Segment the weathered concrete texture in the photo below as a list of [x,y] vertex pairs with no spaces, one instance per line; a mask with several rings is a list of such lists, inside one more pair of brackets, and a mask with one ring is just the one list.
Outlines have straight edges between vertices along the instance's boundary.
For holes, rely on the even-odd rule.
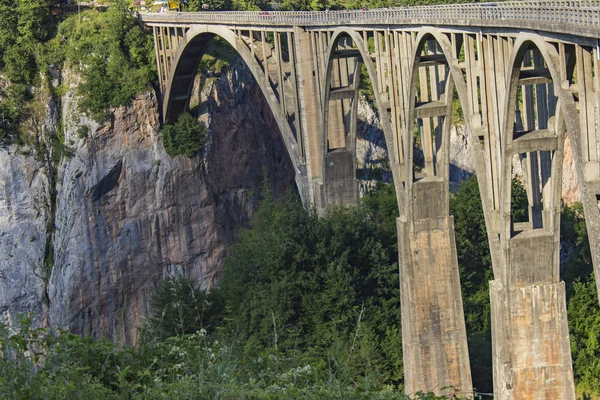
[[42,314],[42,301],[44,293],[43,263],[46,239],[46,226],[49,216],[50,203],[48,181],[44,164],[32,157],[21,154],[14,145],[9,148],[0,148],[0,320],[4,316],[13,318],[17,313],[35,312],[36,325],[41,324]]
[[559,280],[556,256],[558,255],[556,251],[554,233],[540,229],[523,231],[510,239],[510,267],[507,272],[507,282],[510,287],[523,287],[529,285],[545,284],[555,282]]
[[453,217],[445,217],[411,222],[397,221],[399,236],[401,304],[404,366],[405,374],[405,392],[411,394],[419,390],[432,391],[438,394],[448,394],[451,386],[467,396],[472,392],[472,386],[458,268],[456,255]]
[[355,157],[353,152],[343,149],[338,149],[325,155],[325,198],[328,207],[335,206],[351,205],[356,203],[358,192],[358,184],[356,180]]
[[[493,281],[490,286],[491,306],[494,327],[493,332],[505,331],[511,341],[499,340],[503,345],[501,360],[509,355],[513,365],[506,363],[494,371],[496,383],[505,382],[505,387],[495,386],[495,395],[504,399],[534,399],[538,400],[575,399],[575,392],[572,376],[572,370],[565,297],[564,282],[522,286],[507,290],[497,281]],[[506,321],[510,322],[508,326],[499,326]],[[510,318],[501,318],[502,314]]]
[[211,113],[204,118],[210,123],[210,138],[203,158],[167,157],[158,134],[158,105],[154,95],[146,95],[134,101],[131,106],[115,110],[110,120],[84,140],[61,169],[56,219],[55,264],[49,289],[51,323],[86,335],[111,338],[121,343],[134,341],[144,315],[148,314],[151,295],[165,276],[180,272],[200,282],[203,287],[211,286],[219,276],[227,245],[233,244],[235,231],[246,222],[256,207],[264,166],[271,174],[277,192],[292,185],[294,173],[273,119],[249,71],[238,64],[237,69],[217,80],[207,101]]

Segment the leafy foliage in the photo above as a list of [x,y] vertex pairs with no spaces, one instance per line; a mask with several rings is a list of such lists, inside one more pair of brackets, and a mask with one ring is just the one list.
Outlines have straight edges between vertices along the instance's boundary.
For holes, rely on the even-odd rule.
[[137,20],[128,12],[126,3],[122,0],[116,0],[106,12],[86,11],[80,16],[70,17],[59,26],[57,40],[61,47],[65,48],[65,58],[80,71],[84,79],[78,86],[78,93],[83,97],[80,105],[82,109],[98,120],[105,119],[108,108],[127,104],[134,96],[155,82],[156,76],[152,37],[143,31]]
[[127,104],[131,99],[156,81],[152,37],[144,31],[138,22],[127,10],[127,3],[123,0],[114,0],[107,11],[88,11],[67,18],[61,22],[56,2],[48,0],[0,0],[0,142],[9,143],[18,141],[20,125],[28,113],[28,106],[37,87],[45,83],[52,86],[41,78],[56,75],[65,61],[76,67],[83,78],[77,89],[82,99],[80,103],[81,109],[99,121],[106,117],[108,108]]
[[472,177],[461,184],[459,191],[450,198],[450,213],[455,219],[455,236],[465,319],[474,387],[481,391],[491,392],[493,388],[492,375],[492,368],[491,321],[489,295],[489,281],[493,279],[491,257],[489,249],[486,226],[476,177]]
[[568,304],[568,321],[570,333],[572,359],[574,366],[574,377],[578,394],[585,398],[600,398],[600,308],[598,302],[598,295],[594,278],[591,256],[582,203],[576,203],[571,206],[563,208],[561,216],[561,245],[566,258],[561,264],[561,276],[566,286]]
[[0,143],[14,141],[18,135],[18,127],[27,112],[23,105],[32,98],[31,87],[40,84],[39,71],[45,69],[43,45],[54,33],[58,21],[52,15],[53,2],[49,0],[0,0]]
[[207,4],[209,10],[213,11],[220,10],[230,10],[232,6],[231,0],[207,0],[203,1],[199,0],[189,0],[187,3],[187,7],[184,8],[185,11],[203,11],[202,5]]
[[175,336],[182,336],[194,333],[200,329],[214,330],[219,320],[219,316],[223,314],[224,310],[217,291],[213,290],[209,295],[206,291],[201,291],[194,281],[183,276],[176,276],[165,280],[162,286],[152,297],[151,306],[154,311],[154,316],[149,323],[150,331],[146,331],[144,335],[160,340]]
[[210,72],[216,75],[221,74],[223,70],[235,61],[239,57],[239,53],[225,40],[219,37],[215,37],[210,43],[204,53],[199,65],[198,70],[205,72]]
[[[60,331],[57,336],[47,329],[31,329],[31,317],[23,316],[18,323],[0,321],[0,398],[33,400],[70,398],[91,400],[98,399],[210,399],[231,398],[266,399],[296,399],[300,398],[325,399],[333,398],[356,399],[374,398],[409,400],[405,396],[389,387],[374,388],[367,380],[355,383],[342,381],[330,375],[323,365],[300,364],[296,366],[287,359],[275,356],[254,359],[252,364],[240,369],[235,350],[231,345],[210,338],[203,329],[188,335],[176,336],[147,345],[120,349],[105,340],[96,341]],[[435,400],[443,398],[429,394],[419,393],[413,398],[421,400]]]
[[169,123],[164,125],[161,130],[161,134],[167,155],[173,156],[183,154],[190,157],[200,152],[203,148],[208,136],[206,125],[195,118],[188,113],[183,113],[175,123]]
[[598,304],[598,296],[593,276],[589,274],[584,281],[576,280],[572,285],[572,293],[568,302],[568,317],[574,373],[577,392],[585,398],[600,398],[600,308]]
[[[365,207],[349,210],[336,210],[320,220],[315,213],[306,213],[297,199],[278,201],[267,196],[252,221],[251,229],[241,232],[239,244],[233,247],[231,256],[227,259],[220,287],[230,312],[230,325],[251,355],[257,349],[272,347],[284,352],[307,351],[319,358],[336,349],[345,349],[345,362],[340,366],[340,373],[346,373],[349,368],[354,368],[363,373],[377,373],[384,381],[398,383],[401,379],[401,348],[391,344],[399,344],[399,296],[396,259],[385,249],[379,236],[380,230]],[[391,368],[393,362],[398,369]]]

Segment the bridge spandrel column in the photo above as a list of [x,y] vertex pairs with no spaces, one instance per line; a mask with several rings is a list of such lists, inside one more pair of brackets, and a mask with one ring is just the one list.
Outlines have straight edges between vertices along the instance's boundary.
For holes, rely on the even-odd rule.
[[317,55],[313,48],[310,33],[299,27],[294,27],[294,42],[296,58],[296,67],[298,71],[298,82],[299,112],[301,120],[303,142],[306,158],[307,170],[309,182],[313,182],[309,187],[310,195],[317,210],[325,208],[322,184],[322,156],[323,152],[321,138],[321,117],[319,83],[319,78],[322,72],[317,61]]
[[405,381],[405,393],[412,394],[418,391],[431,391],[437,394],[449,394],[455,388],[461,395],[471,397],[472,385],[455,241],[453,217],[447,215],[443,203],[446,182],[442,179],[426,178],[414,184],[412,200],[413,216],[409,220],[397,219],[399,248],[403,350]]

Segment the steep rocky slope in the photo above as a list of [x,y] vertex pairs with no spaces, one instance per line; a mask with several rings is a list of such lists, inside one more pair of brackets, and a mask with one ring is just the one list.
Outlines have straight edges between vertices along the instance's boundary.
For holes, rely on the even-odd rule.
[[[76,112],[76,100],[71,92],[63,96],[60,123],[68,150],[55,169],[56,186],[52,188],[48,181],[53,176],[46,160],[37,161],[33,155],[21,155],[16,147],[0,150],[0,313],[35,312],[39,323],[69,328],[78,333],[112,338],[119,342],[132,342],[145,314],[152,293],[166,275],[183,273],[199,281],[205,287],[212,285],[218,277],[227,246],[234,242],[236,230],[246,222],[256,207],[264,168],[268,171],[277,192],[293,185],[293,171],[274,121],[258,88],[247,69],[239,67],[205,88],[210,138],[203,157],[167,157],[159,137],[158,101],[151,92],[141,96],[129,106],[114,110],[107,121],[99,125]],[[51,242],[51,274],[44,274],[45,238],[54,238]],[[54,188],[56,195],[53,236],[50,235],[51,193]],[[46,106],[47,115],[55,114],[50,106]]]

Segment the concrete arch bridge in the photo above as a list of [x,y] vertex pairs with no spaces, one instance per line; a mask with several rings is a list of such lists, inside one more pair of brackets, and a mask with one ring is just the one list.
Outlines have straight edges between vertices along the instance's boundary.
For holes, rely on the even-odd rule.
[[[529,1],[412,7],[365,11],[293,12],[218,12],[141,14],[140,19],[153,30],[165,120],[173,120],[189,107],[190,94],[200,59],[213,37],[221,37],[237,50],[254,75],[274,115],[296,171],[296,181],[304,202],[321,210],[332,204],[351,204],[356,201],[355,142],[360,71],[365,69],[371,82],[387,144],[400,213],[397,223],[399,240],[403,346],[406,393],[431,390],[443,394],[448,386],[470,394],[472,386],[456,253],[453,218],[448,214],[449,145],[452,105],[457,98],[462,108],[469,146],[474,146],[476,168],[493,262],[494,279],[491,283],[494,389],[497,399],[575,399],[567,320],[564,282],[559,279],[561,184],[564,138],[568,135],[574,154],[590,241],[597,285],[600,289],[600,1],[584,1]],[[515,168],[522,169],[528,198],[527,221],[516,221],[511,215],[511,179]],[[414,147],[419,146],[425,159],[415,163]]]

